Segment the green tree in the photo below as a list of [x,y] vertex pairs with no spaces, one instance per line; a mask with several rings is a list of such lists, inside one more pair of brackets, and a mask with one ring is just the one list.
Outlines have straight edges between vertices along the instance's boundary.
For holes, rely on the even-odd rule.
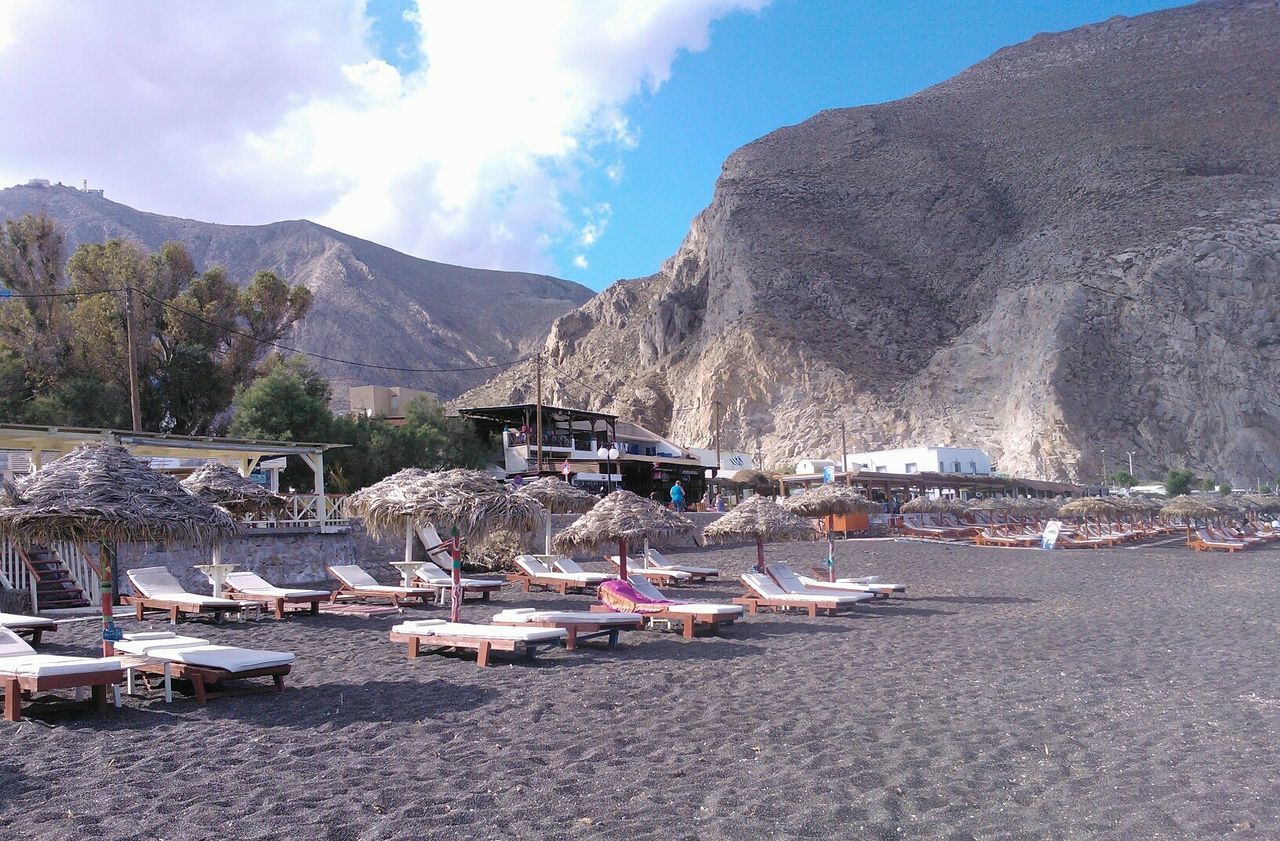
[[1110,478],[1110,482],[1114,485],[1127,488],[1131,488],[1140,482],[1137,478],[1127,471],[1122,470],[1113,474]]
[[1174,468],[1168,471],[1165,478],[1166,496],[1173,497],[1185,494],[1189,491],[1196,478],[1192,470]]
[[[231,436],[271,440],[343,443],[334,440],[335,419],[328,406],[331,394],[329,384],[296,357],[284,360],[273,357],[265,374],[237,391],[234,400],[234,416],[229,429]],[[290,460],[281,478],[282,486],[308,490],[312,487],[313,477],[309,468]]]
[[1220,494],[1225,495],[1232,493],[1233,489],[1231,483],[1224,481],[1217,486],[1217,490]]
[[1264,484],[1260,486],[1259,491],[1262,494],[1269,494],[1273,493],[1273,489],[1271,485]]
[[1218,484],[1216,479],[1211,477],[1205,477],[1199,484],[1199,490],[1206,492],[1211,492],[1215,490]]

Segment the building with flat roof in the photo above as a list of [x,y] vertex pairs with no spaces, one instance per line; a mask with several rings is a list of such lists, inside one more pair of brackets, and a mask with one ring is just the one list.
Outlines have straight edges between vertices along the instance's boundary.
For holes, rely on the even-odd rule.
[[992,476],[993,468],[990,456],[979,448],[932,445],[920,447],[904,448],[847,454],[845,458],[845,469],[875,473],[908,474],[924,473],[957,474],[975,476]]
[[391,387],[372,385],[352,387],[349,390],[350,414],[384,418],[395,426],[405,423],[405,409],[409,403],[418,398],[437,400],[436,393],[404,387]]

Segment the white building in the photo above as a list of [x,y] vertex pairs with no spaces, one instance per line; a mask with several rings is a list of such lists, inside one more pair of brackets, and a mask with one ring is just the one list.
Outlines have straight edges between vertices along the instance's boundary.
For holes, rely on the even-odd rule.
[[846,459],[847,470],[857,469],[863,472],[906,474],[929,472],[983,476],[991,476],[992,466],[990,455],[977,448],[959,447],[928,446],[847,454]]
[[813,475],[822,474],[825,468],[831,467],[834,470],[838,470],[838,461],[834,459],[806,459],[798,462],[795,468],[794,473],[798,475]]

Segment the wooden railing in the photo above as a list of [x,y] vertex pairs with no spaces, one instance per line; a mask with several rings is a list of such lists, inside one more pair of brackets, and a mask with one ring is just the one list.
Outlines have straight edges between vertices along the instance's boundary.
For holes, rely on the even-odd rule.
[[327,494],[323,496],[323,518],[321,514],[321,497],[314,494],[295,494],[286,496],[287,502],[285,512],[271,517],[247,519],[241,521],[242,526],[251,529],[280,529],[311,528],[323,531],[333,531],[350,525],[344,510],[346,495],[338,494]]
[[[72,578],[81,589],[91,605],[101,606],[101,589],[96,563],[75,543],[59,541],[49,547],[62,559]],[[22,559],[16,547],[7,540],[0,543],[0,584],[9,589],[29,591],[32,613],[38,612],[40,608],[35,576]]]

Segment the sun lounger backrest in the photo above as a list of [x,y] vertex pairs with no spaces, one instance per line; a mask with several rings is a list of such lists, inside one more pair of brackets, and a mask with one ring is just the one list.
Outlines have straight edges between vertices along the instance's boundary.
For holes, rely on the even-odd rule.
[[660,568],[670,568],[674,565],[660,553],[657,549],[649,548],[646,553],[650,564]]
[[12,631],[6,628],[0,628],[0,658],[31,655],[35,653],[34,648]]
[[448,564],[452,561],[448,550],[444,548],[445,541],[443,541],[434,525],[426,524],[417,528],[418,536],[427,552],[430,559],[435,562],[443,561]]
[[330,567],[331,572],[344,584],[353,587],[379,586],[378,582],[370,575],[360,567],[356,565],[342,565]]
[[649,580],[642,576],[627,579],[631,586],[640,594],[648,598],[661,601],[665,601],[669,599],[653,584]]
[[788,566],[784,564],[769,564],[765,567],[769,575],[785,592],[793,594],[805,594],[806,587],[797,574]]
[[159,566],[155,567],[139,568],[127,571],[127,576],[136,591],[145,597],[156,598],[172,595],[189,595],[168,568]]
[[562,557],[555,560],[555,567],[564,573],[577,575],[578,574],[585,574],[587,571],[580,566],[577,562],[571,559]]
[[227,574],[226,582],[236,589],[245,591],[274,589],[273,585],[253,572],[245,571],[235,571]]
[[418,578],[424,581],[438,583],[446,583],[452,581],[451,572],[446,572],[434,563],[427,562],[416,568],[416,574]]
[[536,577],[551,573],[550,569],[538,559],[530,555],[520,555],[515,557],[515,562],[526,574]]
[[775,598],[787,595],[775,582],[766,575],[755,573],[747,573],[740,578],[746,586],[761,596],[768,598]]

